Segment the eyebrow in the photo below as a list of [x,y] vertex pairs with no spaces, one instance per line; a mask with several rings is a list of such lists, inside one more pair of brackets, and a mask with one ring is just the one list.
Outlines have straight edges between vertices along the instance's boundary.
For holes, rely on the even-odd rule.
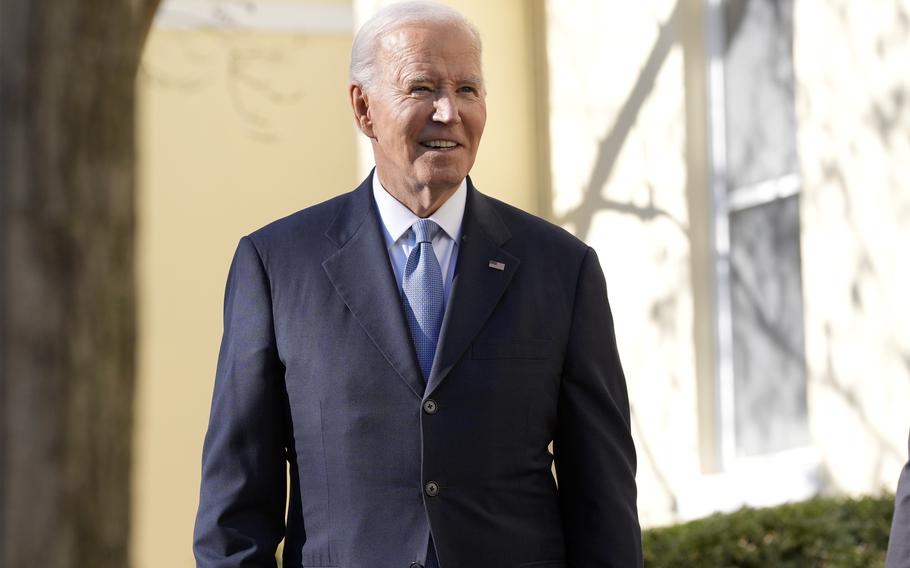
[[413,75],[406,78],[406,85],[412,85],[422,83],[433,83],[434,79],[430,76],[421,74],[422,75]]
[[[429,75],[422,74],[410,76],[406,80],[406,84],[409,86],[424,83],[435,83],[436,79]],[[467,84],[477,86],[482,86],[484,83],[482,77],[477,75],[471,75],[458,81],[459,84]]]

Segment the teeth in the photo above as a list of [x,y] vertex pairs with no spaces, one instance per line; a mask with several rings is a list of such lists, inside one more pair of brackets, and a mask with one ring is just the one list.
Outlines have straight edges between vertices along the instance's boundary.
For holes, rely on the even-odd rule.
[[431,140],[423,143],[424,146],[435,148],[451,148],[456,146],[456,142],[445,140]]

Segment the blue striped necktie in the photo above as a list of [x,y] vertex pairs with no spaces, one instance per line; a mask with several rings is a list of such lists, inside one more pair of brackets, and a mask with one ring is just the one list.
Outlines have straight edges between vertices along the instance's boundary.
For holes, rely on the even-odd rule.
[[444,310],[444,301],[443,280],[440,265],[433,249],[432,240],[440,228],[435,222],[428,219],[420,219],[412,225],[411,229],[415,237],[415,244],[408,257],[404,272],[402,286],[403,297],[408,323],[418,359],[425,382],[429,377],[438,341]]

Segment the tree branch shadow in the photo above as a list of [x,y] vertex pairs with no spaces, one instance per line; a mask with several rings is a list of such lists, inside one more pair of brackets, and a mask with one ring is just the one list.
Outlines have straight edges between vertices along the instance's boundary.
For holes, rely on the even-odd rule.
[[677,43],[681,4],[678,0],[671,14],[661,26],[658,37],[634,85],[609,131],[599,144],[595,163],[579,204],[556,220],[557,224],[573,224],[577,235],[583,239],[587,237],[594,215],[605,210],[632,215],[644,221],[650,221],[660,216],[669,219],[687,235],[689,228],[667,211],[655,206],[651,190],[649,205],[643,207],[606,198],[601,195],[604,184],[609,180],[623,146],[646,100],[653,90],[658,75],[673,47]]

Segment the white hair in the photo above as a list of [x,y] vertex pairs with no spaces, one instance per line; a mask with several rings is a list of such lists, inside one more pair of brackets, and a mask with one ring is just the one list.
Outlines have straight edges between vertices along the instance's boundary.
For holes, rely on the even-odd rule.
[[481,41],[479,33],[467,18],[454,8],[425,0],[411,0],[391,4],[381,8],[360,28],[353,41],[349,73],[351,82],[366,91],[372,87],[375,77],[376,59],[380,49],[379,42],[383,36],[395,30],[408,25],[435,24],[452,24],[463,26],[473,36],[479,56],[481,49]]

